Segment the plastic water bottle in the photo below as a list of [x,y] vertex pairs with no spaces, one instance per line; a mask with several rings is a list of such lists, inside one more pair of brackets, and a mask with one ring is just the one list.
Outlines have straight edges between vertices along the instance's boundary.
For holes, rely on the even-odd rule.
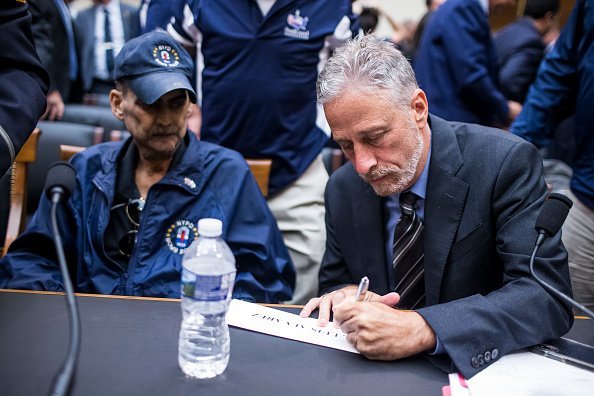
[[219,219],[199,219],[198,226],[199,237],[184,254],[182,265],[182,321],[179,340],[178,361],[181,369],[188,377],[205,379],[214,377],[222,373],[228,365],[230,346],[229,330],[225,318],[232,294],[236,272],[235,259],[227,244],[221,239],[222,223]]

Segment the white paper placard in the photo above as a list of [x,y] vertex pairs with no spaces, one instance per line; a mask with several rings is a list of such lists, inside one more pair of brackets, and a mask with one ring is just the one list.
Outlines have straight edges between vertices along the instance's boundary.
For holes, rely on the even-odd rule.
[[319,327],[315,318],[303,318],[298,315],[244,301],[233,299],[230,304],[226,319],[229,325],[275,336],[323,346],[355,353],[360,353],[346,340],[346,335],[340,328],[336,328],[332,322],[325,327]]

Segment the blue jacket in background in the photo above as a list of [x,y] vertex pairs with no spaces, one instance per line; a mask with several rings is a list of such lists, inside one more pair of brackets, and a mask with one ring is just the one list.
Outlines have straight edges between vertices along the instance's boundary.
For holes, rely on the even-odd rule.
[[448,0],[435,11],[426,26],[414,63],[414,69],[420,88],[426,92],[431,113],[446,120],[473,123],[492,126],[501,126],[507,124],[508,111],[507,100],[498,89],[497,60],[493,43],[491,38],[488,17],[477,0]]
[[534,80],[541,61],[545,54],[545,48],[542,37],[536,28],[531,18],[524,17],[506,26],[496,33],[493,40],[498,54],[499,82],[501,91],[507,99],[513,100],[522,103],[526,98],[530,86]]
[[511,131],[539,147],[546,146],[552,139],[559,123],[571,115],[575,115],[576,156],[573,165],[573,176],[570,187],[572,192],[586,205],[594,211],[594,1],[578,0],[553,50],[543,61],[525,102],[521,113],[511,127]]
[[[181,255],[197,235],[196,230],[198,220],[205,217],[217,218],[223,221],[223,238],[229,245],[237,260],[237,274],[233,297],[250,301],[274,303],[291,298],[295,280],[295,271],[277,226],[244,159],[236,152],[198,140],[189,132],[190,143],[180,162],[160,181],[150,188],[143,211],[137,241],[126,270],[106,256],[104,245],[104,235],[109,219],[116,181],[116,160],[125,143],[120,142],[95,145],[72,158],[77,175],[77,185],[70,200],[58,210],[58,222],[69,267],[75,270],[76,278],[73,282],[76,292],[163,297],[180,297]],[[62,278],[54,252],[50,218],[50,203],[44,195],[37,211],[23,235],[16,240],[0,263],[0,288],[10,288],[58,291],[63,290]]]

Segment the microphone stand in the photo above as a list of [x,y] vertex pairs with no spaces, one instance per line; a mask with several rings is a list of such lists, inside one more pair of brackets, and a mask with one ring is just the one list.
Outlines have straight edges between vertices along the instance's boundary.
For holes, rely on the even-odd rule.
[[564,294],[557,290],[537,276],[534,270],[534,261],[538,250],[541,245],[546,238],[546,234],[540,230],[530,261],[530,271],[533,277],[547,290],[565,302],[571,305],[579,310],[583,312],[589,317],[594,320],[594,313],[584,306],[575,301]]
[[51,396],[61,396],[70,394],[72,386],[76,362],[78,358],[80,343],[80,322],[78,309],[75,297],[66,262],[56,217],[57,208],[64,190],[60,187],[54,187],[51,191],[51,220],[55,247],[59,263],[65,289],[68,309],[70,326],[70,341],[66,358],[63,363],[59,372],[54,379],[50,393]]

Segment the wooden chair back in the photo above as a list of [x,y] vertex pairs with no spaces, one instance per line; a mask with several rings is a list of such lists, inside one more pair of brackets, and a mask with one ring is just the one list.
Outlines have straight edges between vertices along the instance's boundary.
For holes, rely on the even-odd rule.
[[[268,186],[272,160],[268,159],[245,159],[264,197],[268,197]],[[65,145],[60,145],[60,151],[61,159],[65,161],[69,160],[75,154],[85,149],[85,147]]]
[[85,148],[86,147],[79,146],[65,145],[61,144],[60,147],[60,156],[61,160],[66,161],[67,161],[73,156],[79,152],[84,150]]
[[272,159],[252,159],[246,158],[246,161],[251,171],[254,176],[259,187],[264,197],[268,197],[268,190],[269,180],[272,163]]
[[26,225],[27,190],[28,190],[27,180],[28,168],[29,163],[34,162],[37,157],[37,146],[39,137],[41,133],[37,127],[31,134],[19,152],[13,164],[11,171],[10,205],[8,221],[4,243],[1,254],[5,255],[10,245],[22,232]]

